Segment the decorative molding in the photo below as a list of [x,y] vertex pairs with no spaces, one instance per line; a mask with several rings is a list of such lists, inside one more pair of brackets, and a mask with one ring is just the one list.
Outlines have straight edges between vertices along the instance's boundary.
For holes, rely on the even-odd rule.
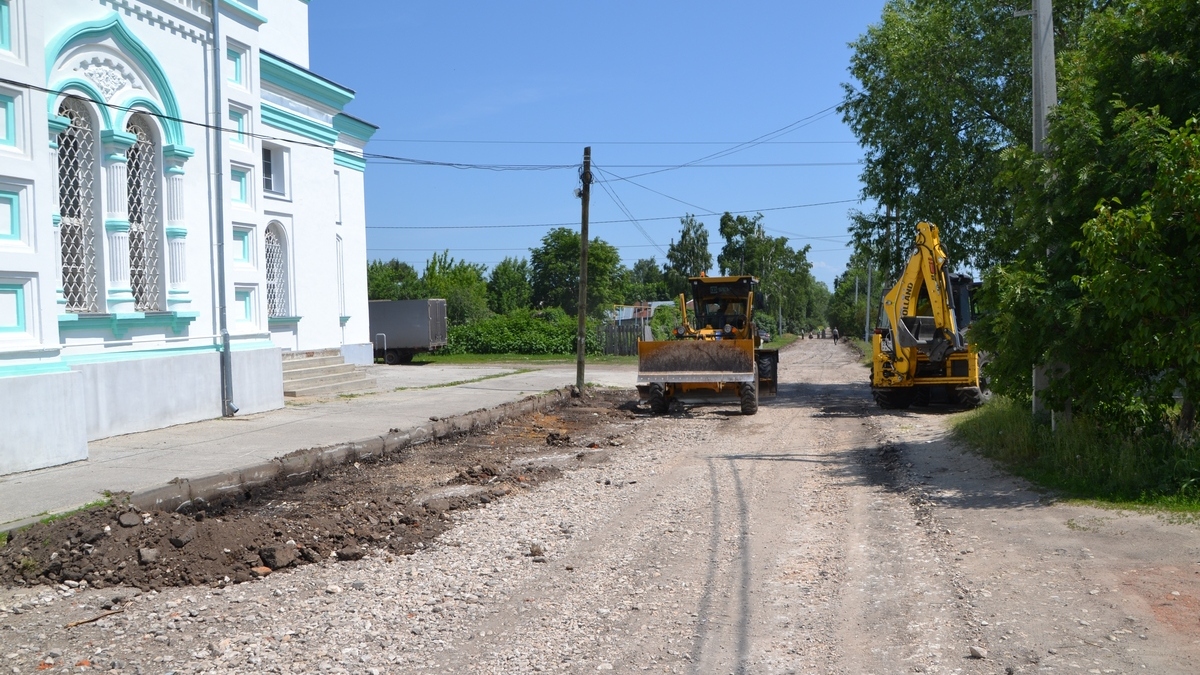
[[104,220],[105,232],[128,232],[131,228],[130,222],[126,219],[108,219]]
[[182,333],[200,316],[198,312],[167,311],[169,312],[139,312],[104,314],[82,314],[70,313],[58,315],[59,332],[105,329],[110,330],[115,337],[120,338],[133,329],[146,328],[167,328],[177,335]]
[[331,146],[337,141],[338,133],[332,126],[320,123],[279,107],[264,103],[260,103],[260,113],[263,124],[299,135]]
[[340,113],[333,118],[333,126],[337,131],[350,137],[364,142],[369,141],[375,132],[378,131],[379,127],[344,113]]
[[335,165],[341,166],[361,172],[365,171],[366,165],[366,159],[360,155],[335,148],[334,155],[334,161]]
[[[160,119],[167,144],[184,144],[184,134],[178,100],[162,65],[154,55],[130,30],[124,23],[117,12],[110,12],[107,16],[93,21],[79,23],[62,31],[46,44],[45,52],[46,81],[51,83],[50,88],[61,91],[69,84],[73,84],[94,94],[91,98],[98,103],[104,103],[106,99],[101,91],[89,80],[75,77],[67,82],[52,82],[51,76],[56,65],[72,46],[83,43],[95,43],[109,38],[145,72],[163,108],[162,113],[170,119]],[[108,129],[113,127],[106,109],[101,105],[102,116]],[[48,97],[49,113],[54,114],[55,97]],[[102,65],[111,65],[102,61]]]
[[299,66],[265,51],[259,50],[260,80],[285,90],[339,111],[355,97],[355,92]]
[[250,7],[236,0],[221,0],[222,6],[233,11],[233,13],[247,20],[251,23],[255,24],[255,28],[268,22],[267,17]]
[[340,316],[339,319],[341,328],[342,327],[344,327],[347,323],[351,317],[352,316],[346,315],[344,316]]
[[74,69],[87,79],[94,83],[106,100],[112,101],[115,94],[126,88],[137,89],[144,89],[138,77],[129,68],[124,62],[108,57],[93,56],[82,62]]
[[268,317],[268,326],[276,326],[295,325],[299,323],[303,316],[284,316],[274,317]]

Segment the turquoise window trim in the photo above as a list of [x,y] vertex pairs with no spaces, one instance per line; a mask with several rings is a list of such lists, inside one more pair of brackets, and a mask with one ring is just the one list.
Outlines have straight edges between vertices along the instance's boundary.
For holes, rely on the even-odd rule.
[[248,289],[246,290],[235,290],[235,302],[241,305],[243,314],[242,321],[252,323],[254,319],[253,310],[253,291]]
[[243,51],[233,48],[227,48],[226,54],[227,60],[232,62],[232,67],[233,73],[227,78],[229,82],[240,85],[243,83]]
[[273,327],[277,326],[294,325],[299,323],[303,316],[274,316],[268,318],[268,325]]
[[303,68],[271,54],[260,50],[259,55],[260,80],[340,111],[355,97],[355,92]]
[[366,167],[366,161],[364,157],[353,153],[341,150],[334,150],[334,162],[336,165],[355,170],[360,172],[364,172]]
[[[45,53],[46,80],[48,81],[59,58],[73,45],[80,42],[100,42],[108,36],[142,67],[162,102],[163,112],[169,119],[159,119],[165,133],[165,144],[185,146],[185,138],[178,100],[162,65],[149,49],[127,27],[115,11],[102,18],[77,24],[62,31],[46,44]],[[105,100],[92,86],[85,88],[93,93],[89,98],[99,103],[107,128],[113,128],[105,106]],[[55,82],[48,88],[61,91],[65,84],[81,85],[83,81],[76,78],[65,82]],[[54,114],[54,97],[48,97],[48,108]]]
[[364,142],[369,141],[379,127],[344,113],[340,113],[333,118],[333,126],[338,132]]
[[221,4],[254,23],[258,25],[264,24],[268,22],[268,18],[254,9],[236,0],[221,0]]
[[338,133],[333,127],[264,102],[260,104],[260,116],[264,125],[287,131],[332,146],[338,138]]
[[[50,88],[60,92],[65,95],[69,93],[94,103],[96,107],[92,109],[99,111],[99,122],[102,130],[113,130],[113,120],[105,98],[91,82],[80,78],[69,78],[56,83]],[[58,117],[57,112],[61,98],[54,96],[47,96],[47,112],[52,121]]]
[[220,345],[197,345],[199,346],[171,347],[152,349],[132,349],[99,353],[94,352],[74,355],[65,355],[61,357],[62,362],[67,366],[98,363],[142,360],[150,358],[159,358],[220,351]]
[[10,210],[10,231],[6,234],[0,233],[0,241],[17,241],[22,239],[21,215],[20,202],[20,194],[15,192],[5,191],[0,191],[0,202],[8,202]]
[[175,311],[146,313],[140,312],[109,314],[88,314],[68,313],[58,315],[59,333],[86,330],[110,330],[115,338],[121,338],[134,328],[167,328],[177,335],[183,333],[192,322],[199,316],[199,312]]
[[251,263],[251,253],[250,230],[242,228],[234,228],[233,234],[233,238],[235,245],[233,262]]
[[18,377],[58,373],[70,372],[70,367],[63,363],[31,363],[11,366],[0,366],[0,378]]
[[244,112],[230,108],[228,115],[232,124],[236,128],[236,132],[232,135],[231,140],[240,145],[246,145],[246,128],[245,130],[246,115]]
[[11,146],[15,146],[17,142],[16,129],[16,121],[15,117],[16,111],[14,98],[6,95],[0,95],[0,107],[4,108],[5,116],[5,123],[3,129],[0,130],[3,134],[3,138],[0,138],[0,144]]
[[244,204],[248,204],[248,172],[236,169],[231,169],[230,174],[232,179],[237,185],[238,189],[236,194],[232,196],[231,200],[235,203]]
[[344,327],[347,323],[350,320],[351,316],[347,315],[343,316],[340,316],[339,319],[341,328],[342,327]]
[[11,4],[10,0],[0,0],[0,50],[12,52],[12,35],[11,31],[12,27],[11,18]]
[[0,284],[0,294],[7,294],[12,293],[15,297],[16,323],[14,326],[0,326],[0,333],[26,333],[26,325],[25,288],[24,284]]

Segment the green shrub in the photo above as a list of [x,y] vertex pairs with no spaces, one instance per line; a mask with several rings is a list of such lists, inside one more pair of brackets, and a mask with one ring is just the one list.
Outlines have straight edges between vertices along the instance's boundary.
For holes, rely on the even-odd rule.
[[[576,349],[577,320],[558,308],[543,311],[517,310],[504,315],[497,315],[460,326],[454,326],[449,329],[447,346],[441,351],[450,354],[574,354]],[[587,334],[587,352],[592,354],[601,352],[595,321],[589,319]]]
[[1036,423],[1029,409],[1023,405],[1002,397],[994,397],[989,404],[963,417],[955,426],[956,435],[988,457],[994,458],[1016,473],[1043,485],[1063,491],[1072,496],[1113,501],[1127,501],[1192,510],[1200,508],[1200,445],[1190,439],[1180,439],[1160,430],[1144,427],[1123,434],[1082,416],[1052,432],[1048,425]]

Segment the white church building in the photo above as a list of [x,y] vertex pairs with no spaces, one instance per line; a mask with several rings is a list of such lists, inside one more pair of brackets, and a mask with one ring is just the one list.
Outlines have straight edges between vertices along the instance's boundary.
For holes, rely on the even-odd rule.
[[367,315],[363,148],[377,128],[342,112],[355,92],[309,71],[308,0],[0,0],[0,475],[85,459],[89,440],[230,414],[269,410],[283,405],[281,352],[335,348],[352,364],[372,360]]

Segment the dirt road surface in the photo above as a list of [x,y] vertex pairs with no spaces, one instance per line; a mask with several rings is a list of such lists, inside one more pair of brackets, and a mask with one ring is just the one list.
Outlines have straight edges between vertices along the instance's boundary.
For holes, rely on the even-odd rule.
[[135,591],[46,585],[0,591],[0,661],[15,673],[43,671],[388,673],[405,672],[938,673],[1200,673],[1200,527],[1156,514],[1106,510],[1056,501],[957,447],[946,438],[950,410],[883,412],[874,407],[856,353],[825,340],[805,340],[782,353],[780,393],[754,416],[741,417],[735,407],[694,409],[680,416],[617,415],[589,437],[611,441],[549,482],[448,514],[450,529],[409,556],[380,549],[355,562],[320,562],[240,584]]

